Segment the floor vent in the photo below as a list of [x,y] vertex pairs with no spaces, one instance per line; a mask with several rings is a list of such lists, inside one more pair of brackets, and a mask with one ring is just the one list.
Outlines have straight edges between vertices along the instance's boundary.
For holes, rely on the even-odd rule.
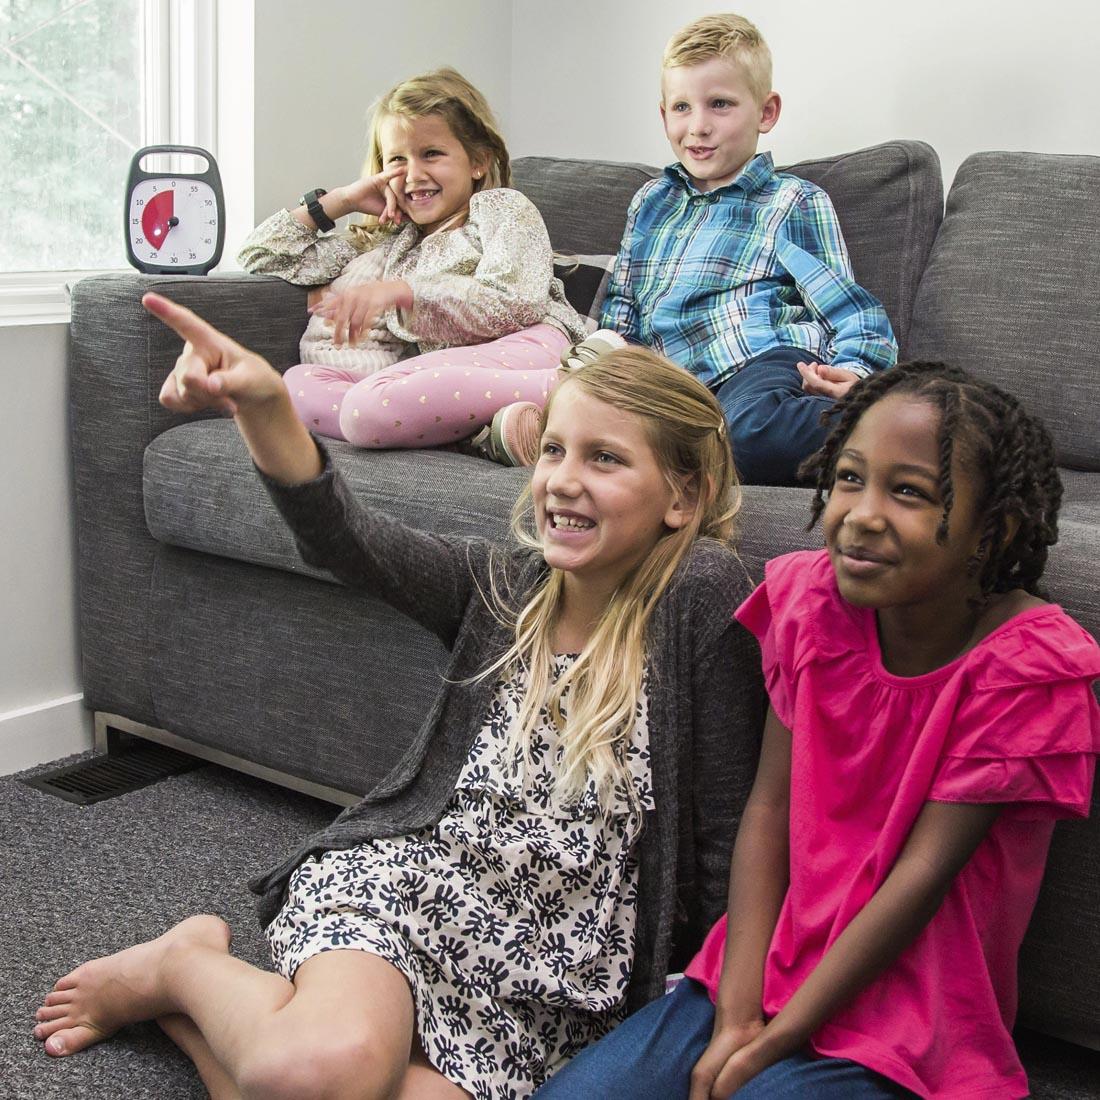
[[89,805],[139,789],[170,776],[184,773],[201,765],[204,761],[164,746],[146,743],[129,747],[115,754],[95,758],[21,780],[24,784],[72,803]]

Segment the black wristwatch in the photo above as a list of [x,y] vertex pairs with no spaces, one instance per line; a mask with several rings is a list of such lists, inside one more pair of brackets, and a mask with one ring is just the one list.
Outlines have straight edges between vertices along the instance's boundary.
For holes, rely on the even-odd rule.
[[308,213],[320,231],[327,232],[335,230],[336,224],[325,212],[319,201],[320,197],[328,193],[325,189],[317,188],[302,196],[300,203],[306,206]]

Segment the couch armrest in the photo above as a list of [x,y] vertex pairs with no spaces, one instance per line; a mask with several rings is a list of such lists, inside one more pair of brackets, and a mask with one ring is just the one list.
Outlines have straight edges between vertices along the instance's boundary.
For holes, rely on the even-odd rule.
[[156,544],[146,528],[142,491],[142,463],[145,447],[160,433],[184,420],[160,407],[156,396],[182,345],[178,337],[141,308],[140,298],[153,289],[196,311],[238,341],[265,356],[280,370],[298,361],[298,342],[306,324],[306,291],[275,278],[240,275],[205,277],[122,275],[94,276],[78,283],[73,290],[70,347],[70,409],[76,500],[81,637],[85,700],[92,709],[111,711],[142,722],[156,725],[146,668],[148,603]]

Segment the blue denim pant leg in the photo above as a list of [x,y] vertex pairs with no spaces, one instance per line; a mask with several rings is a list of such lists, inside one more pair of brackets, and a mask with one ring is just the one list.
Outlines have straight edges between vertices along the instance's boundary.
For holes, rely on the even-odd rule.
[[538,1100],[688,1100],[691,1071],[708,1044],[713,1028],[714,1008],[703,986],[689,979],[683,979],[671,994],[665,995],[627,1018],[603,1039],[584,1050],[558,1072],[533,1095]]
[[804,350],[778,346],[750,359],[741,370],[715,391],[725,416],[735,461],[741,481],[746,484],[798,485],[797,470],[802,461],[821,447],[828,431],[821,424],[821,415],[836,403],[831,398],[805,394],[796,363],[814,358]]
[[870,1069],[849,1060],[834,1058],[817,1058],[800,1053],[776,1063],[752,1079],[735,1093],[736,1100],[853,1100],[898,1100],[902,1098],[915,1098],[915,1094]]

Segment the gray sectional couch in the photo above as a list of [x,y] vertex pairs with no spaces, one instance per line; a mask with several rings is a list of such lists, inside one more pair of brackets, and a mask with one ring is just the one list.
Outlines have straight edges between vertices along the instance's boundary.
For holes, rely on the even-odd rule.
[[[74,289],[71,351],[72,423],[77,496],[84,688],[101,748],[113,748],[129,734],[148,737],[339,802],[352,801],[390,769],[417,728],[437,681],[442,655],[436,641],[380,604],[354,596],[302,563],[255,476],[232,424],[215,417],[187,422],[158,406],[157,392],[179,349],[176,338],[141,310],[140,294],[153,288],[193,308],[282,369],[294,363],[305,320],[305,291],[274,279],[245,276],[203,278],[114,275],[85,280]],[[827,189],[839,212],[858,278],[884,301],[905,358],[946,359],[1005,386],[1046,419],[1055,438],[1067,488],[1061,530],[1047,576],[1050,593],[1094,635],[1100,635],[1100,600],[1093,574],[1100,559],[1100,308],[1100,158],[1011,153],[978,153],[961,165],[944,207],[939,161],[927,144],[898,141],[789,168]],[[1059,825],[1047,879],[1021,961],[1021,1020],[1034,1028],[1100,1050],[1100,812],[1088,822]],[[336,443],[333,458],[362,498],[427,528],[504,537],[507,515],[526,475],[472,458],[441,452],[360,452]],[[557,251],[590,254],[615,252],[630,196],[655,170],[640,166],[526,157],[515,164],[516,184],[541,208]],[[821,543],[818,532],[806,533],[808,490],[748,487],[743,515],[742,554],[755,576],[768,556]]]

